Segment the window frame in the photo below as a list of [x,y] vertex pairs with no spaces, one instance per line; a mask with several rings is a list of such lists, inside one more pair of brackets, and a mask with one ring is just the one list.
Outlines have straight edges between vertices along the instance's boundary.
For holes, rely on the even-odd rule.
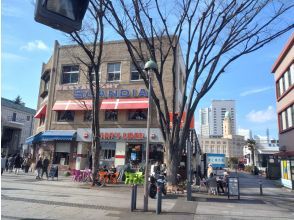
[[[61,75],[60,84],[63,85],[73,84],[77,84],[79,83],[80,71],[80,66],[78,65],[63,65],[61,68]],[[78,70],[76,71],[64,71],[64,67],[65,68],[67,67],[72,67],[70,68],[77,67],[78,67]],[[70,80],[69,80],[70,82],[65,83],[64,80],[64,75],[66,74],[70,74]],[[72,77],[71,75],[73,74],[77,74],[77,80],[76,82],[72,82]]]
[[[68,110],[64,110],[62,111],[58,111],[57,114],[57,122],[74,122],[75,116],[75,111]],[[63,113],[63,115],[64,117],[66,113],[67,113],[71,112],[72,114],[72,118],[73,116],[72,120],[64,119],[59,119],[63,116],[59,115]]]
[[93,117],[92,116],[92,110],[86,110],[85,112],[84,110],[83,121],[86,122],[91,122]]
[[[128,113],[128,121],[147,121],[147,119],[148,110],[144,109],[139,109],[135,110],[129,110]],[[147,118],[144,118],[142,117],[142,119],[136,118],[131,117],[130,114],[132,113],[136,114],[137,112],[138,114],[142,113],[145,112],[145,117]],[[141,117],[140,115],[136,116],[134,117]]]
[[[137,70],[135,65],[133,64],[135,63],[131,63],[131,67],[129,68],[131,68],[130,73],[130,81],[143,81],[143,79],[141,75],[138,70]],[[132,79],[133,73],[137,73],[139,78],[137,79]],[[144,63],[142,62],[138,62],[142,69],[144,69]]]
[[[107,77],[106,81],[109,82],[116,82],[121,81],[121,62],[110,62],[112,63],[107,63]],[[119,64],[119,71],[115,70],[112,72],[109,71],[109,65],[116,65],[114,64]],[[114,74],[114,79],[116,74],[117,75],[119,72],[119,79],[117,80],[109,80],[109,74]]]
[[[113,110],[115,109],[111,110],[105,110],[104,115],[104,121],[118,121],[118,110]],[[110,113],[113,115],[108,115],[109,116],[116,116],[113,118],[108,118],[107,115],[107,113],[111,114]],[[115,113],[115,115],[112,114]]]

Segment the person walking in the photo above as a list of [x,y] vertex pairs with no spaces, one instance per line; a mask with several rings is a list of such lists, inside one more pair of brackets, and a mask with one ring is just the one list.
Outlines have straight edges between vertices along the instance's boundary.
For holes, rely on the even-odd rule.
[[15,156],[11,155],[10,156],[8,159],[8,169],[9,173],[11,173],[13,169],[14,165],[14,157]]
[[3,155],[1,157],[1,177],[3,173],[6,165],[7,158]]
[[36,179],[41,179],[40,174],[41,176],[42,164],[42,157],[39,157],[39,159],[36,164],[36,168],[35,166],[37,174],[36,176]]
[[31,165],[31,160],[29,156],[24,159],[23,166],[25,173],[28,173],[29,168]]
[[47,181],[48,179],[48,174],[49,160],[46,156],[44,160],[43,159],[42,168],[42,173],[41,178],[43,178],[44,173],[46,173]]
[[15,170],[15,174],[18,174],[20,169],[21,169],[22,163],[22,159],[18,153],[15,158],[14,165]]

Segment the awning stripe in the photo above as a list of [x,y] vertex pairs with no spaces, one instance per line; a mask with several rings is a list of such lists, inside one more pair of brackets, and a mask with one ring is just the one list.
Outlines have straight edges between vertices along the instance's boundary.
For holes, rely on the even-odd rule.
[[[100,108],[101,110],[122,109],[120,110],[127,109],[147,109],[148,107],[148,99],[146,98],[133,98],[129,99],[106,99],[102,100]],[[79,111],[80,110],[91,110],[92,108],[92,100],[78,100],[80,101],[74,100],[68,100],[64,101],[56,101],[54,105],[52,110],[56,111],[67,110]]]
[[41,118],[42,115],[46,115],[46,113],[47,105],[45,105],[41,107],[35,115],[34,118]]

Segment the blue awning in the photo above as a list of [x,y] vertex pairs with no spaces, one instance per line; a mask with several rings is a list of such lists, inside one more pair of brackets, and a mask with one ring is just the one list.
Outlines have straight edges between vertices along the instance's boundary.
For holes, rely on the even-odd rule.
[[64,141],[72,141],[75,137],[76,139],[76,130],[46,130],[48,131],[44,131],[40,138],[40,141],[57,141],[55,140]]
[[38,134],[28,137],[25,142],[27,144],[32,144],[40,141],[40,138],[43,132],[39,132]]

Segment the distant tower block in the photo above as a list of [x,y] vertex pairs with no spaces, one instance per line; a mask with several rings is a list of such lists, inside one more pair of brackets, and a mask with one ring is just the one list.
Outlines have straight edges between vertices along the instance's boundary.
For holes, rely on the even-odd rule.
[[224,138],[232,136],[232,125],[230,112],[227,111],[225,114],[225,116],[223,122],[223,136]]

